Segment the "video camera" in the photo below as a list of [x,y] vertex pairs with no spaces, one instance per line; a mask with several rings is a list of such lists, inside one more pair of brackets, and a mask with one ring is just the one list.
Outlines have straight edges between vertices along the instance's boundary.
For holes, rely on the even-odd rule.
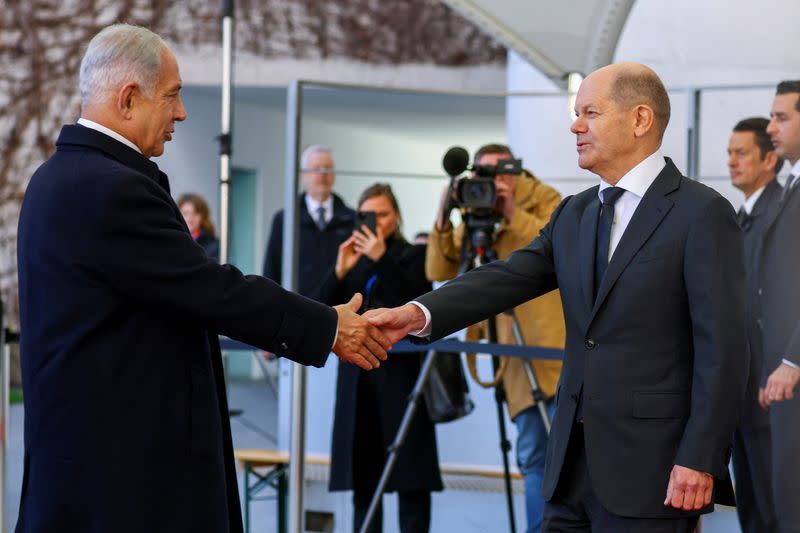
[[[522,173],[522,160],[512,158],[501,160],[495,165],[469,165],[469,153],[462,147],[452,147],[446,153],[443,159],[443,167],[451,179],[450,188],[452,193],[450,208],[455,207],[459,208],[467,228],[467,234],[471,236],[472,245],[486,250],[491,247],[495,225],[500,221],[501,217],[496,211],[497,193],[494,179],[496,175],[510,174],[517,175]],[[473,172],[475,176],[461,176],[468,168]]]
[[456,199],[458,206],[462,209],[478,212],[486,210],[494,210],[496,202],[496,186],[494,181],[495,175],[510,174],[516,175],[522,172],[521,159],[506,159],[498,161],[497,165],[472,165],[471,170],[475,173],[475,177],[468,177],[457,180]]
[[[496,175],[509,174],[520,174],[522,170],[522,160],[510,158],[498,161],[497,165],[475,165],[469,166],[469,153],[461,147],[452,147],[446,153],[443,159],[443,167],[451,179],[451,187],[455,186],[455,206],[466,212],[477,214],[489,214],[488,211],[494,211],[495,205],[497,199],[494,179]],[[475,176],[459,176],[468,169],[473,172]]]

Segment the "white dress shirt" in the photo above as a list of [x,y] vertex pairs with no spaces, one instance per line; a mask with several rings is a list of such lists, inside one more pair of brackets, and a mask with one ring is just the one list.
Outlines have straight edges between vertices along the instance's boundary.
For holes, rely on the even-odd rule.
[[118,141],[135,150],[141,154],[141,150],[131,141],[120,134],[102,125],[88,119],[82,117],[78,119],[77,123],[83,126],[100,132]]
[[[616,202],[614,212],[609,245],[609,262],[615,250],[636,209],[645,193],[666,165],[664,157],[659,149],[634,167],[620,179],[616,186],[626,190]],[[409,334],[420,337],[428,337],[431,332],[431,315],[429,310],[423,305],[415,301],[410,302],[420,308],[424,314],[426,319],[425,326],[418,331]],[[598,195],[602,201],[600,194],[604,189],[612,186],[601,179]]]
[[794,188],[800,180],[800,160],[797,160],[790,171],[791,176],[792,175],[796,177],[792,184],[792,188]]
[[747,215],[750,215],[756,203],[762,194],[766,187],[767,186],[763,186],[756,191],[750,195],[750,197],[746,198],[742,205],[742,208]]
[[[658,150],[635,166],[619,180],[616,186],[626,190],[617,201],[614,207],[614,219],[612,223],[609,245],[609,262],[617,246],[634,213],[646,191],[666,165],[663,154]],[[598,195],[602,202],[601,191],[613,186],[601,179]]]
[[325,201],[319,202],[313,198],[309,194],[305,194],[306,205],[308,210],[315,222],[317,221],[317,212],[320,207],[324,208],[324,219],[326,224],[330,223],[333,217],[333,195],[329,196]]

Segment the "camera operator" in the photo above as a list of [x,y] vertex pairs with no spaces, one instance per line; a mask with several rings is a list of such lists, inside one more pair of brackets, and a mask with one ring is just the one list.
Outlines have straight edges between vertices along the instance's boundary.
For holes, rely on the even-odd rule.
[[[522,358],[504,358],[507,365],[502,377],[509,415],[518,429],[517,461],[525,480],[525,486],[528,532],[539,532],[544,503],[540,494],[544,469],[547,434],[541,415],[534,405],[531,386],[526,375]],[[498,259],[504,259],[513,251],[529,244],[548,220],[561,199],[557,191],[541,182],[525,169],[519,175],[497,174],[494,178],[496,193],[495,211],[499,222],[495,225],[492,248]],[[457,276],[461,256],[462,238],[467,229],[464,223],[454,230],[449,218],[452,201],[445,189],[436,222],[430,235],[426,256],[426,274],[431,281],[443,281]],[[565,328],[559,293],[554,291],[517,307],[515,311],[520,323],[526,344],[541,347],[564,348]],[[540,387],[548,400],[548,412],[553,413],[553,398],[561,367],[561,361],[537,360],[532,363]],[[500,162],[514,157],[507,145],[489,144],[481,147],[474,156],[473,175],[476,167],[494,167]],[[513,344],[512,319],[506,315],[497,316],[498,342]],[[483,337],[486,328],[481,324],[470,327],[467,337],[473,339]]]

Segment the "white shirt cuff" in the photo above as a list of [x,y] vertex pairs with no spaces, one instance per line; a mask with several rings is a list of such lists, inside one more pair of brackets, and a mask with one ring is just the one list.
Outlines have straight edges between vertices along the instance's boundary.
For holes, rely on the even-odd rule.
[[800,370],[800,365],[797,364],[783,357],[782,362],[785,364],[793,368]]
[[337,321],[336,330],[332,346],[330,351],[333,352],[333,349],[338,338],[339,325],[338,321],[338,317],[337,316]]
[[425,326],[420,330],[413,332],[409,332],[409,336],[410,335],[417,337],[424,338],[430,336],[432,328],[431,325],[431,315],[429,310],[425,306],[420,303],[416,301],[409,302],[421,309],[425,316]]

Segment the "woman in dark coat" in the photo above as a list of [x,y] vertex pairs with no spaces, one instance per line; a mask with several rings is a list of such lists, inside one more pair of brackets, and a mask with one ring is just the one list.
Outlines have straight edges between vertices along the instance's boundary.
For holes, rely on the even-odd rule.
[[202,196],[194,193],[185,193],[178,198],[177,204],[182,214],[190,232],[195,242],[201,246],[206,252],[208,256],[219,262],[219,242],[215,235],[215,229],[210,214],[210,210],[207,203]]
[[[359,531],[387,457],[387,449],[395,437],[421,365],[422,353],[393,355],[376,370],[364,372],[354,365],[339,365],[331,458],[330,490],[354,490],[354,531]],[[364,294],[364,309],[403,305],[431,288],[424,271],[425,247],[409,244],[399,232],[400,214],[396,199],[389,185],[375,184],[363,192],[358,205],[361,212],[373,211],[376,215],[376,232],[364,226],[340,246],[336,265],[323,285],[323,292],[328,294],[331,302],[346,302],[357,292]],[[430,521],[431,491],[442,489],[434,426],[423,407],[417,410],[387,486],[386,492],[398,492],[400,529],[402,533],[427,533]],[[381,533],[382,512],[378,512],[369,533]]]

